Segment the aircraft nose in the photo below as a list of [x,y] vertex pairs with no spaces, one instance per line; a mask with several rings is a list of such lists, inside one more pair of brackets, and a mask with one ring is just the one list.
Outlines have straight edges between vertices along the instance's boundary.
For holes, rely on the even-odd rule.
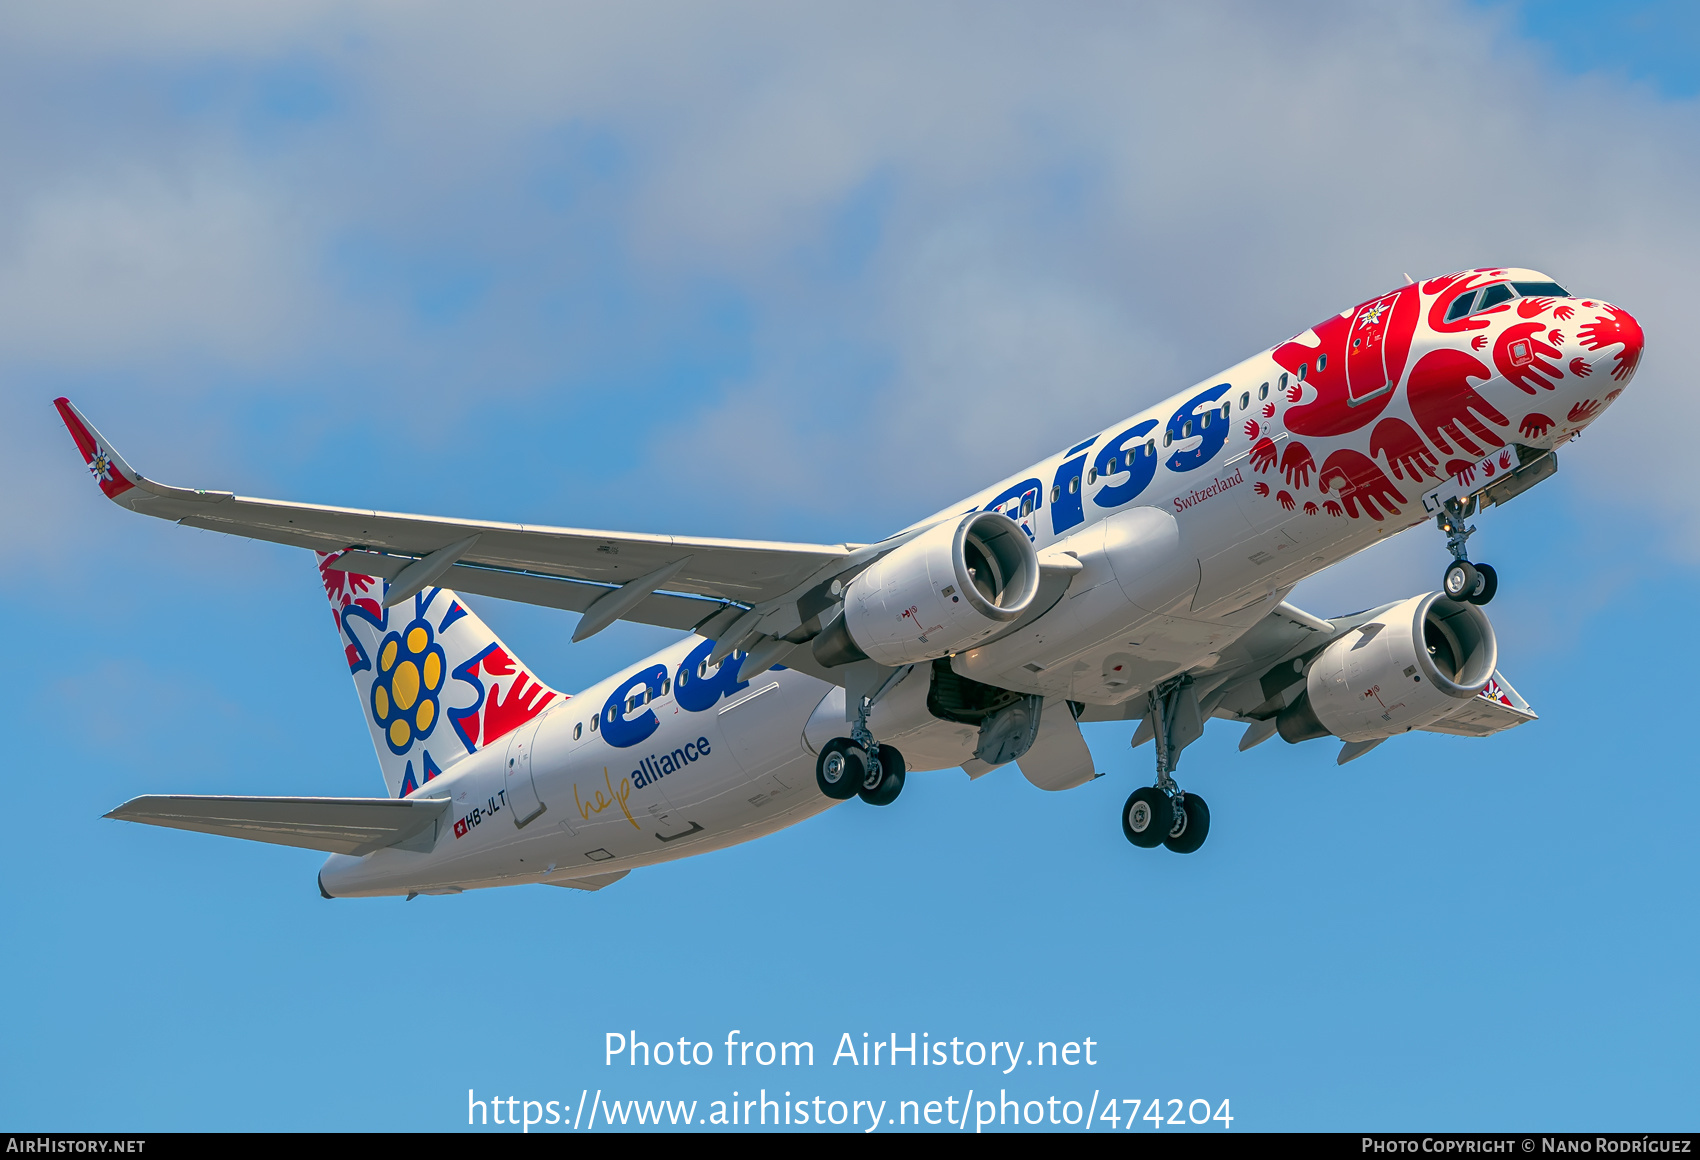
[[1624,308],[1597,300],[1584,300],[1574,340],[1594,372],[1607,374],[1620,389],[1633,377],[1644,349],[1644,333],[1638,321]]

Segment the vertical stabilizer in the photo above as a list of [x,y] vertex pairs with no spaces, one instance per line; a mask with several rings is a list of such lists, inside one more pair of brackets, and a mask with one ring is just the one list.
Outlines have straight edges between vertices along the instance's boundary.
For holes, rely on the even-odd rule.
[[538,680],[452,590],[432,586],[386,610],[381,604],[388,581],[330,567],[342,554],[318,554],[319,570],[390,796],[404,798],[465,757],[497,741],[567,698]]

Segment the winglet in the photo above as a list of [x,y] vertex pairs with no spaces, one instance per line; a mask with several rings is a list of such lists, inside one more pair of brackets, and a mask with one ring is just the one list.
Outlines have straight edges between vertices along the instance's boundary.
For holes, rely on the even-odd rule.
[[55,399],[55,405],[84,458],[89,470],[106,496],[114,500],[137,485],[139,476],[112,448],[110,444],[65,397]]

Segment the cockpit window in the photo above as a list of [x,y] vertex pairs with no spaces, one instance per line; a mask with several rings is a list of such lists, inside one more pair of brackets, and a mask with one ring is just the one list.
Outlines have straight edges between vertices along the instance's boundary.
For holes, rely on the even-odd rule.
[[1472,313],[1496,306],[1515,297],[1570,297],[1569,292],[1555,282],[1517,282],[1513,283],[1497,283],[1480,290],[1467,291],[1454,300],[1444,316],[1447,322],[1457,321]]
[[1485,309],[1510,300],[1513,296],[1513,291],[1508,284],[1500,283],[1489,286],[1482,291],[1477,309]]

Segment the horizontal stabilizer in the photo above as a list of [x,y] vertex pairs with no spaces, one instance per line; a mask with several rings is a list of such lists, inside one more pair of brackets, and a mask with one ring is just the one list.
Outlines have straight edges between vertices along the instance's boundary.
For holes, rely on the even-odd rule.
[[134,798],[104,816],[111,818],[355,856],[419,839],[418,845],[428,849],[450,804],[447,798],[422,799],[204,796],[200,795],[145,795]]

